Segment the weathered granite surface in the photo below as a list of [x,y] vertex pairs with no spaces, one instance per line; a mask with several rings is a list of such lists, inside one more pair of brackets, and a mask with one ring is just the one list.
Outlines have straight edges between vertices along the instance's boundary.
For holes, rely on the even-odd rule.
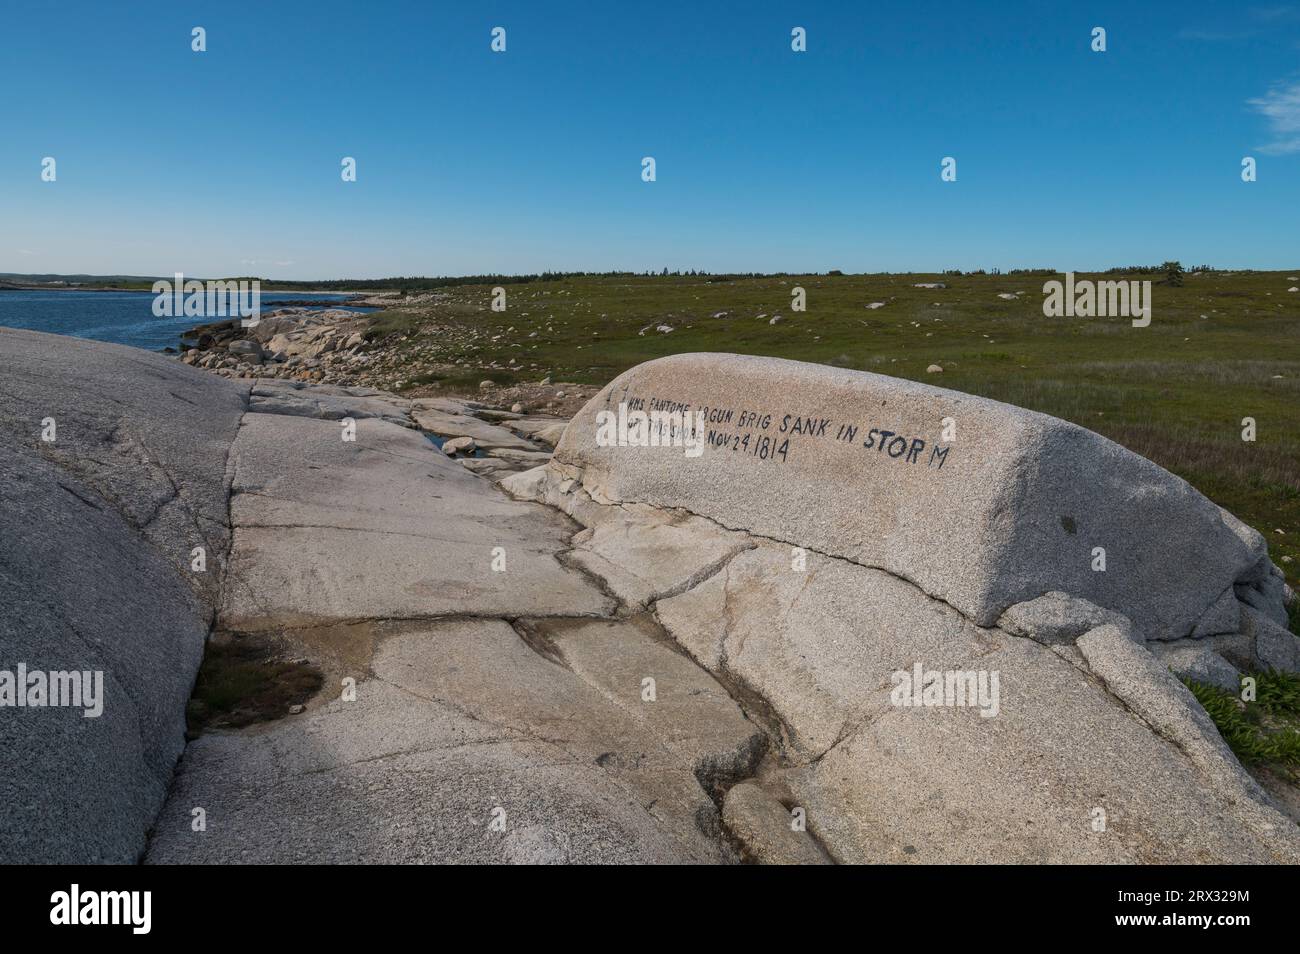
[[564,519],[544,507],[512,501],[439,451],[421,433],[376,417],[357,420],[355,440],[345,442],[340,422],[249,411],[232,448],[234,538],[222,609],[223,626],[247,631],[355,619],[417,618],[451,614],[490,616],[601,614],[610,602],[583,577],[558,563],[555,554],[564,547],[569,529]]
[[[722,683],[771,737],[784,762],[776,773],[822,848],[838,861],[1105,862],[1300,862],[1300,831],[1234,758],[1199,705],[1169,670],[1227,684],[1239,667],[1300,669],[1300,640],[1277,624],[1288,596],[1258,534],[1153,464],[1065,422],[907,382],[775,360],[722,355],[686,355],[650,362],[626,374],[590,402],[568,427],[549,465],[501,480],[511,494],[561,509],[584,526],[566,560],[601,577],[630,613],[647,606],[666,633]],[[672,409],[676,400],[732,418],[732,442],[709,440],[696,458],[679,447],[601,446],[598,414],[621,404]],[[900,705],[892,690],[916,667],[942,674],[999,676],[1000,694],[993,705]],[[957,422],[957,436],[941,466],[918,459],[863,458],[862,434],[878,424],[913,436],[939,429],[947,416]],[[755,831],[755,817],[780,818],[770,803],[737,819],[751,856],[761,857],[786,837],[780,830]],[[784,455],[761,443],[764,417],[779,435],[787,412],[818,421],[808,434],[789,433]],[[1091,546],[1107,547],[1107,571],[1092,570]],[[832,437],[857,423],[857,446]]]
[[[735,860],[735,851],[720,831],[721,788],[750,773],[768,741],[722,687],[654,628],[618,616],[618,602],[593,577],[566,559],[576,525],[550,507],[514,501],[399,420],[407,405],[372,395],[295,393],[281,386],[274,405],[255,400],[232,447],[232,551],[218,626],[238,632],[268,634],[325,665],[331,680],[307,712],[258,729],[208,733],[190,745],[147,853],[150,863],[319,861],[712,862]],[[441,401],[421,403],[412,416],[450,436],[468,430],[488,441],[532,445],[471,415],[472,408]],[[206,831],[191,826],[195,807],[206,811]],[[654,679],[653,699],[644,699],[644,678]],[[341,691],[343,680],[355,681],[355,697]]]
[[[965,394],[884,376],[774,358],[684,353],[644,363],[620,376],[593,398],[571,423],[555,450],[555,460],[580,470],[584,488],[600,501],[684,508],[729,527],[824,552],[910,580],[981,625],[991,625],[1009,606],[1060,590],[1125,615],[1152,638],[1187,636],[1224,591],[1249,572],[1259,557],[1225,522],[1220,510],[1184,481],[1095,433],[1048,416]],[[598,413],[633,410],[702,412],[706,449],[694,458],[678,447],[600,446]],[[1105,549],[1106,571],[1094,570],[1095,548]]]
[[[698,767],[751,750],[761,736],[709,676],[629,626],[590,636],[607,644],[584,647],[584,665],[600,673],[632,656],[664,685],[654,712],[685,731],[670,732],[637,714],[651,707],[640,701],[640,682],[587,680],[501,620],[453,620],[408,625],[386,636],[359,685],[355,702],[335,697],[317,710],[262,731],[208,734],[191,744],[150,846],[149,862],[483,862],[500,863],[719,862],[733,857],[718,836],[717,812],[697,776]],[[207,807],[207,831],[191,830],[191,807]]]
[[[1244,772],[1171,668],[1228,683],[1241,668],[1300,664],[1297,638],[1282,628],[1288,594],[1257,533],[1152,465],[1080,429],[946,391],[793,363],[708,355],[655,362],[621,380],[671,401],[670,384],[720,406],[795,401],[832,431],[848,412],[925,437],[939,412],[959,422],[943,466],[890,458],[811,434],[794,435],[781,462],[711,446],[695,459],[664,449],[588,447],[587,426],[615,391],[598,396],[560,436],[547,420],[439,398],[410,402],[371,389],[232,382],[135,350],[0,329],[0,532],[0,663],[105,669],[106,712],[0,709],[0,859],[198,862],[553,862],[1300,861],[1300,834],[1271,797]],[[187,698],[210,623],[226,638],[265,639],[325,671],[325,687],[303,712],[241,730],[209,731],[189,744],[174,776]],[[966,705],[901,706],[892,690],[914,668],[999,675],[998,696]],[[1082,578],[1071,563],[1099,539],[1108,552],[1107,579],[1137,572],[1142,586]],[[449,456],[444,442],[470,436],[487,456]],[[196,539],[209,548],[207,576],[188,570]],[[40,417],[58,418],[59,441],[39,443]],[[1003,560],[970,551],[980,530]],[[556,439],[556,459],[527,467]]]
[[[785,761],[781,775],[823,849],[840,862],[1300,862],[1300,833],[1236,762],[1190,694],[1146,648],[1147,641],[1128,618],[1058,594],[1011,609],[997,627],[981,627],[944,602],[883,571],[755,538],[736,548],[734,531],[716,530],[727,554],[680,591],[650,601],[655,620],[691,657],[713,674],[766,730]],[[596,504],[560,466],[508,477],[502,484],[514,492],[554,502],[590,528],[575,537],[570,562],[583,562],[631,601],[645,592],[618,584],[664,564],[691,576],[691,565],[670,539],[657,554],[649,547],[605,549],[597,561],[588,550],[604,525],[628,534],[629,513],[655,514],[644,526],[652,533],[661,514],[648,507]],[[927,670],[999,674],[997,710],[986,718],[977,706],[899,707],[891,694],[894,676],[920,664]],[[771,828],[752,836],[757,857],[786,836]]]
[[[116,345],[0,328],[0,669],[103,671],[103,714],[87,719],[80,707],[0,708],[0,862],[132,862],[140,856],[184,744],[185,707],[203,651],[228,537],[226,455],[246,403],[247,389],[158,356]],[[205,547],[207,571],[191,573],[191,550]],[[55,423],[54,442],[41,441],[44,418]]]

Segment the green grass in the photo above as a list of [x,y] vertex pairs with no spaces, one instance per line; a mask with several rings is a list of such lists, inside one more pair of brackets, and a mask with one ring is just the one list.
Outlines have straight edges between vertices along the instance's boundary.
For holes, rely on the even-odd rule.
[[1300,675],[1270,671],[1250,674],[1256,679],[1257,699],[1252,703],[1243,702],[1238,696],[1221,688],[1193,680],[1183,680],[1214,722],[1226,742],[1242,762],[1261,764],[1288,772],[1300,768]]
[[[409,380],[420,374],[457,375],[470,393],[492,370],[533,382],[544,376],[598,386],[645,359],[689,351],[721,351],[780,356],[924,381],[1042,411],[1088,427],[1158,462],[1263,532],[1293,587],[1300,567],[1300,293],[1289,293],[1291,271],[1193,274],[1179,287],[1154,284],[1152,324],[1136,330],[1127,319],[1048,319],[1042,313],[1044,275],[918,275],[776,276],[722,280],[699,277],[588,277],[507,285],[507,312],[491,312],[491,285],[466,285],[439,290],[433,303],[391,308],[378,316],[371,334],[396,349],[400,376]],[[807,312],[791,312],[791,289],[799,285],[807,292]],[[1257,441],[1243,442],[1241,420],[1255,418]],[[1162,275],[1079,276],[1158,280]],[[944,281],[946,289],[915,289],[924,281]],[[945,368],[940,376],[925,373],[932,362]],[[663,322],[675,328],[669,335],[653,330]],[[999,299],[998,292],[1021,293],[1016,300]]]
[[468,372],[430,371],[417,374],[405,380],[404,384],[397,389],[399,392],[421,387],[430,387],[439,388],[449,393],[474,393],[482,381],[489,380],[496,384],[506,386],[515,383],[518,379],[515,374],[497,370],[481,370]]
[[1300,675],[1292,673],[1269,671],[1254,674],[1257,681],[1257,701],[1267,714],[1280,718],[1300,717]]

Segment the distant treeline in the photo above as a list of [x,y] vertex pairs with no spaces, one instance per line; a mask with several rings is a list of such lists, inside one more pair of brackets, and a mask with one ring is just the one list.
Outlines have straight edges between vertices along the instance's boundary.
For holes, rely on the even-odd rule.
[[[835,268],[824,273],[766,272],[739,272],[715,273],[704,270],[663,270],[629,271],[545,271],[540,273],[512,275],[490,274],[455,276],[403,276],[374,279],[288,280],[260,278],[251,276],[223,277],[224,281],[260,280],[262,288],[269,291],[311,289],[323,291],[397,291],[406,294],[465,285],[505,285],[593,278],[620,279],[663,277],[696,278],[711,283],[718,283],[757,278],[778,278],[806,274],[823,274],[829,277],[844,276],[844,271]],[[40,285],[148,288],[155,279],[143,276],[110,276],[0,273],[0,281]],[[952,269],[941,272],[944,276],[980,275],[1049,276],[1061,273],[1057,268],[1017,268],[1006,270],[993,268],[968,271]],[[1171,262],[1158,265],[1133,265],[1109,268],[1099,274],[1145,274],[1166,272]],[[1200,265],[1184,270],[1189,273],[1221,271],[1209,265]],[[928,274],[921,272],[882,272],[877,274]]]
[[[715,273],[704,270],[664,270],[630,271],[574,271],[513,275],[488,274],[482,275],[429,277],[425,276],[408,276],[377,279],[347,279],[316,281],[296,281],[262,280],[262,287],[269,290],[280,288],[311,288],[323,291],[338,290],[398,290],[407,294],[441,288],[468,285],[502,285],[590,278],[621,278],[682,277],[699,278],[710,284],[748,279],[788,277],[811,273],[779,272],[739,272]],[[942,271],[945,276],[980,275],[1057,275],[1061,270],[1054,268],[1018,268],[1007,270],[994,268],[966,271],[955,269]],[[1134,266],[1109,268],[1100,274],[1160,273],[1166,270],[1166,265]],[[1190,272],[1211,272],[1217,270],[1207,264],[1186,270]],[[833,269],[821,274],[831,277],[844,276],[844,271]],[[878,274],[925,274],[919,272],[885,273]]]
[[[1166,272],[1171,263],[1167,262],[1160,265],[1132,266],[1117,267],[1106,270],[1103,274],[1130,274]],[[1208,273],[1220,270],[1208,265],[1200,265],[1182,269],[1185,273]]]
[[[398,289],[408,292],[466,285],[500,285],[560,281],[570,279],[599,278],[684,277],[698,277],[710,282],[728,281],[745,278],[778,277],[792,274],[787,272],[773,273],[713,273],[701,270],[663,270],[630,271],[546,271],[541,273],[514,275],[491,274],[459,276],[406,276],[377,279],[345,279],[312,281],[262,280],[264,289],[308,287],[324,291],[335,290],[387,290]],[[836,270],[827,274],[843,274]]]
[[[987,271],[983,269],[963,272],[962,270],[946,270],[941,274],[949,276],[976,275],[1002,275],[1052,275],[1061,274],[1061,270],[1054,268],[1015,268],[1004,272],[1000,269],[995,268]],[[1163,273],[1169,271],[1169,267],[1178,263],[1165,262],[1159,265],[1136,265],[1113,267],[1100,272],[1093,272],[1087,269],[1077,270],[1085,273],[1100,274],[1140,274]],[[1179,270],[1189,273],[1205,273],[1221,271],[1207,264]]]

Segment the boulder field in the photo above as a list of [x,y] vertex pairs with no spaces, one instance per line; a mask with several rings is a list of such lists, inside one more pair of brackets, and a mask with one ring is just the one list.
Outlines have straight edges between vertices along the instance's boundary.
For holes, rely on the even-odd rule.
[[[146,862],[1298,862],[1300,831],[1243,769],[1175,673],[1232,685],[1243,670],[1300,668],[1300,641],[1285,629],[1288,591],[1255,532],[1158,467],[1087,431],[1028,411],[910,382],[794,362],[726,355],[683,355],[643,364],[606,386],[560,434],[555,420],[445,399],[407,400],[374,390],[224,378],[135,349],[0,328],[0,586],[0,669],[103,671],[102,715],[70,707],[0,707],[0,860]],[[206,645],[259,639],[321,671],[324,689],[272,721],[186,737],[186,704]]]

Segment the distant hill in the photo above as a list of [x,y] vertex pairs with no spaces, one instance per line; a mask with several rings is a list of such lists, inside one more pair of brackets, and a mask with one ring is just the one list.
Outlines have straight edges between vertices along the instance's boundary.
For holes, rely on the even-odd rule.
[[113,275],[62,274],[29,274],[0,272],[0,283],[16,283],[24,285],[58,283],[72,285],[140,284],[141,283],[150,284],[159,277]]

